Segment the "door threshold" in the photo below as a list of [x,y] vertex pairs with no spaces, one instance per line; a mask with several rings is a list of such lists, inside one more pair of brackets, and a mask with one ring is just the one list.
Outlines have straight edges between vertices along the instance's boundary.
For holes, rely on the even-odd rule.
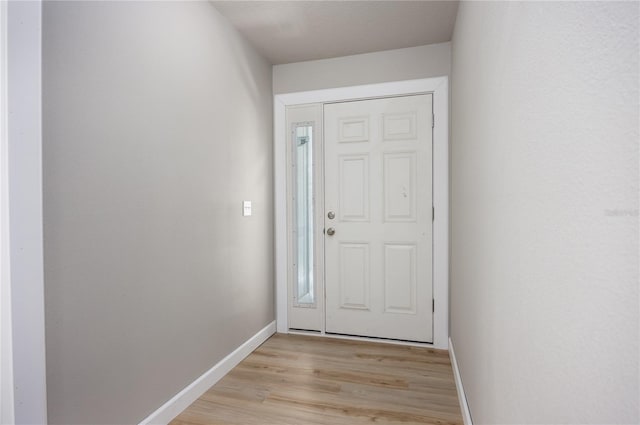
[[321,331],[316,330],[300,329],[294,328],[290,328],[289,331],[289,333],[300,334],[313,334],[317,335],[321,333]]
[[432,348],[439,351],[447,352],[449,350],[436,348],[433,343],[425,342],[419,342],[385,338],[341,334],[318,331],[292,329],[288,329],[288,334],[299,335],[303,335],[328,338],[358,341],[374,342],[395,345],[411,346],[415,347]]

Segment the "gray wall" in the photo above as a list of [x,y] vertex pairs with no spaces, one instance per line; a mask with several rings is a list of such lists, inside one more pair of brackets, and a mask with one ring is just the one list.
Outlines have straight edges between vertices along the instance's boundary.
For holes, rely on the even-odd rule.
[[639,423],[638,202],[639,54],[639,3],[480,3],[461,3],[453,39],[451,334],[474,424],[615,423]]
[[[137,423],[275,318],[273,296],[272,113],[271,66],[248,46],[208,2],[44,2],[43,26],[44,188],[46,339],[49,419],[51,424]],[[241,217],[242,200],[253,200],[254,216]]]
[[275,94],[377,83],[425,78],[449,75],[451,60],[451,43],[446,43],[436,44],[335,58],[278,65],[273,66],[273,90]]

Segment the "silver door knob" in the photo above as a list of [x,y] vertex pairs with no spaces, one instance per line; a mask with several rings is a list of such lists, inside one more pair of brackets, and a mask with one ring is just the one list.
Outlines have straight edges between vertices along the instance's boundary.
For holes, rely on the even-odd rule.
[[327,234],[327,235],[331,236],[335,234],[335,229],[331,227],[329,228],[328,228],[326,232]]
[[335,217],[335,213],[333,211],[329,211],[327,215],[329,219],[334,219]]

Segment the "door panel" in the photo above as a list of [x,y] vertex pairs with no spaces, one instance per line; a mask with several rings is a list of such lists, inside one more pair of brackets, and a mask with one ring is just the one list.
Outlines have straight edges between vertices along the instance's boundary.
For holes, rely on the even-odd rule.
[[407,152],[405,153],[385,153],[383,163],[384,189],[383,187],[384,209],[384,222],[396,222],[400,221],[411,222],[416,222],[416,152]]
[[340,294],[340,308],[347,309],[369,310],[370,306],[370,280],[369,276],[370,266],[370,259],[369,244],[365,243],[341,243],[339,248],[340,252],[340,256],[343,260],[340,264],[339,284]]
[[330,104],[324,105],[325,199],[324,223],[326,228],[325,240],[326,332],[427,342],[432,340],[432,95],[411,96]]
[[416,257],[416,245],[412,244],[384,244],[384,278],[385,312],[389,313],[410,314],[415,314],[417,302],[416,297],[417,278]]
[[339,177],[342,184],[338,187],[339,193],[340,217],[342,221],[358,221],[365,222],[369,221],[369,157],[366,153],[362,155],[347,155],[338,157],[339,165]]

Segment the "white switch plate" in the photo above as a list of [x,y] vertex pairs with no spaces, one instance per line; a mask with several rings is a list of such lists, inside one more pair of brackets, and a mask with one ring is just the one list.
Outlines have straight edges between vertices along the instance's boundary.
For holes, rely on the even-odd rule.
[[250,201],[243,201],[243,216],[251,216],[252,214],[252,202]]

